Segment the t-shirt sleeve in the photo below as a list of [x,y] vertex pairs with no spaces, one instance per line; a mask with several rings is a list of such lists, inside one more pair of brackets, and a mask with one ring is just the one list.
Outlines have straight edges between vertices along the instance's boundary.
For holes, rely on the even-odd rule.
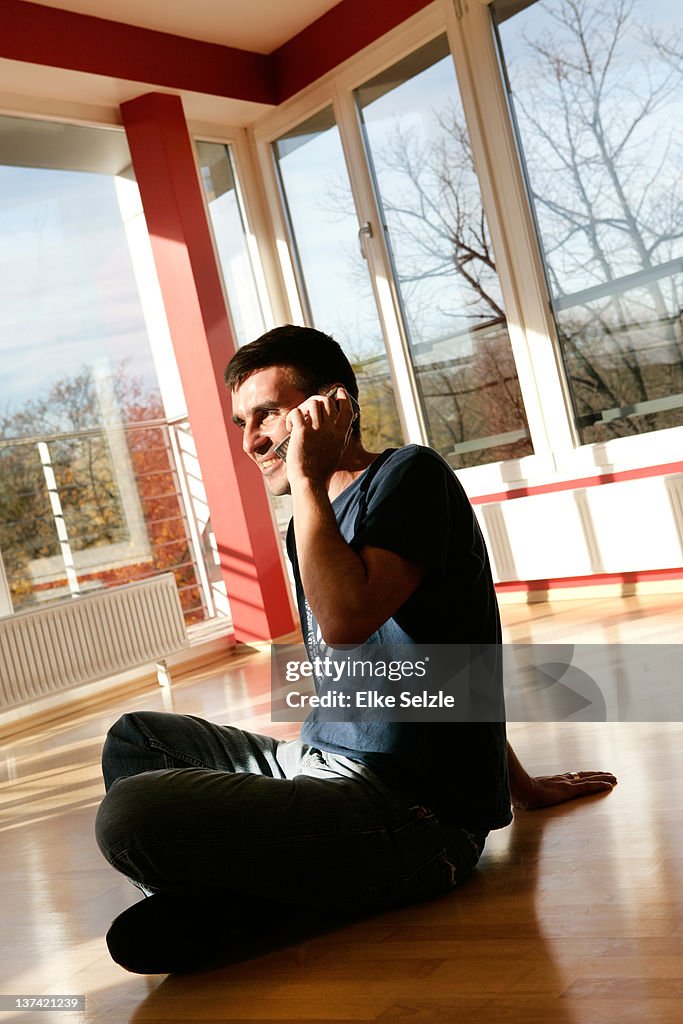
[[366,545],[390,550],[427,569],[444,567],[446,560],[454,514],[454,489],[458,486],[450,467],[433,451],[417,446],[409,446],[393,454],[379,470],[372,481],[368,490],[365,509],[351,544],[356,550]]

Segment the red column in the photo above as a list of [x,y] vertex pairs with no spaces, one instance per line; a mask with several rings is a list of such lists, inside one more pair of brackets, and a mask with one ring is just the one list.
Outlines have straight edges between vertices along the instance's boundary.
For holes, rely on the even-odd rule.
[[247,642],[278,637],[295,628],[290,593],[267,495],[259,471],[241,452],[241,436],[231,423],[231,402],[223,381],[223,371],[235,348],[193,151],[179,96],[151,93],[122,104],[121,110],[150,237],[162,293],[206,491],[237,639]]

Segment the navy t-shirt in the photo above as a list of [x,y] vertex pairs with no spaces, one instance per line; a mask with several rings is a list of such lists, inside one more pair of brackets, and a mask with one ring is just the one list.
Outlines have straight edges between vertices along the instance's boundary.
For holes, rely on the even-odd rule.
[[[469,500],[449,465],[433,449],[413,445],[386,450],[332,502],[332,507],[342,536],[355,550],[367,545],[392,551],[426,569],[424,579],[407,601],[367,640],[365,644],[501,644],[501,632],[497,603],[485,545]],[[302,727],[301,738],[312,746],[359,760],[433,810],[443,822],[477,830],[505,827],[511,820],[505,726],[502,722],[408,722],[330,721],[314,709]],[[287,545],[293,568],[304,640],[310,660],[329,653],[303,591],[297,562],[294,522],[288,530]]]

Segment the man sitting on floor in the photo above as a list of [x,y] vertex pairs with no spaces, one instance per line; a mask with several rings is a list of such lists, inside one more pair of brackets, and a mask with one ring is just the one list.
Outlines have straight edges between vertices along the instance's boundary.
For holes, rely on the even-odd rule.
[[[129,970],[145,973],[183,971],[204,964],[241,931],[265,929],[287,907],[315,907],[327,912],[380,910],[448,892],[471,872],[481,855],[488,832],[511,822],[510,804],[534,808],[612,789],[617,779],[609,773],[587,772],[531,778],[508,747],[504,722],[338,722],[312,712],[296,741],[283,741],[183,715],[143,712],[124,715],[110,730],[102,757],[107,794],[97,816],[97,839],[106,858],[150,895],[116,918],[106,938],[113,958]],[[311,661],[329,648],[377,644],[501,644],[500,620],[486,549],[469,501],[448,464],[434,450],[415,445],[373,454],[363,447],[357,383],[351,366],[335,340],[313,329],[288,326],[275,329],[236,353],[225,373],[245,454],[257,464],[272,495],[292,494],[293,517],[288,536],[302,630]],[[291,433],[284,459],[274,450]]]

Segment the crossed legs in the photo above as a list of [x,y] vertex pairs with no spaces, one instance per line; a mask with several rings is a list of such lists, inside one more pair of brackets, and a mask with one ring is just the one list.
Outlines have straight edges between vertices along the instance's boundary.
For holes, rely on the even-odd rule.
[[[313,907],[329,911],[371,909],[398,905],[445,892],[473,868],[480,853],[463,831],[443,827],[429,810],[418,805],[408,795],[389,788],[372,772],[356,762],[315,750],[298,741],[286,742],[187,716],[147,712],[124,715],[110,731],[102,757],[107,794],[97,815],[97,840],[107,861],[153,895],[149,906],[180,907],[204,916],[221,901],[244,923],[268,908]],[[133,970],[159,963],[162,970],[183,969],[187,955],[132,958],[118,950],[117,960]],[[136,907],[135,932],[139,940],[143,913],[152,918],[151,908]],[[173,921],[163,919],[164,943]],[[153,946],[160,927],[148,937]]]

